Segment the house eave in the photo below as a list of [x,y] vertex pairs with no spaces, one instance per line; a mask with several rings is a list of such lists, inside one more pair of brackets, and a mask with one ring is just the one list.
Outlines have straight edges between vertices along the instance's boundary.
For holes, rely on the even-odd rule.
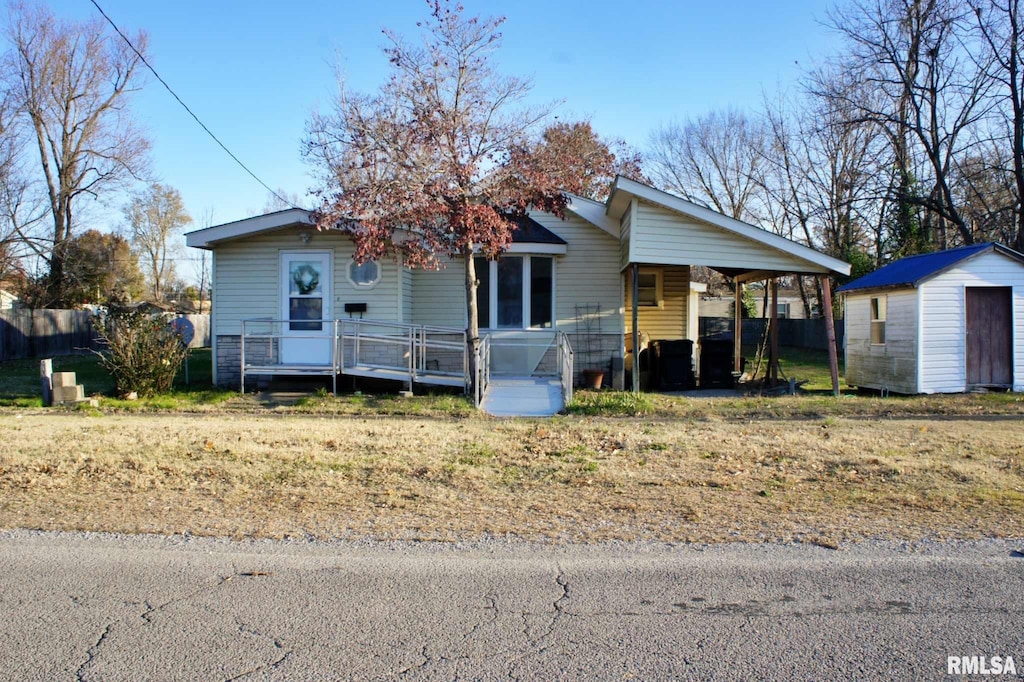
[[312,212],[304,209],[294,208],[253,217],[189,232],[185,234],[187,246],[209,250],[221,243],[254,235],[294,227],[314,227]]
[[604,203],[569,193],[565,193],[569,200],[566,210],[570,212],[601,230],[616,238],[620,237],[619,223],[611,218],[608,214]]
[[849,290],[837,291],[837,295],[844,296],[872,294],[885,293],[904,290],[914,289],[918,288],[919,284],[930,278],[921,278],[923,279],[913,283],[903,283],[881,286],[860,288]]
[[633,197],[662,207],[782,253],[793,259],[807,263],[809,267],[795,269],[786,274],[832,274],[848,276],[852,268],[850,264],[768,231],[732,218],[641,183],[619,176],[614,181],[607,205],[607,214],[613,221],[618,221],[629,207]]

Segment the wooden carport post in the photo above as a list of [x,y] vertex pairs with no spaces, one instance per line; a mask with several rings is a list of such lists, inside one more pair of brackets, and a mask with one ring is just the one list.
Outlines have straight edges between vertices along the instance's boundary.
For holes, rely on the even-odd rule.
[[822,301],[823,313],[825,317],[830,370],[834,397],[840,395],[838,371],[838,363],[835,332],[830,285],[830,276],[824,275],[818,277],[822,295]]
[[738,379],[742,369],[742,292],[743,284],[734,280],[734,368],[734,373]]
[[769,322],[770,352],[768,371],[768,385],[774,388],[778,383],[779,353],[778,310],[778,278],[773,276],[770,280],[770,318]]

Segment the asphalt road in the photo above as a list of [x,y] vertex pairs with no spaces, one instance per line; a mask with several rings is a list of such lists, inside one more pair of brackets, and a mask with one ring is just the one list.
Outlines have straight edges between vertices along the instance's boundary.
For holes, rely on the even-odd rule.
[[0,534],[0,678],[15,680],[508,679],[945,679],[948,656],[1012,656],[1018,672],[1024,673],[1024,558],[1016,555],[1022,543],[989,542],[904,546],[866,542],[836,551],[810,546],[746,545],[699,547],[629,544],[560,547],[498,542],[457,545],[221,541],[205,539],[16,532]]

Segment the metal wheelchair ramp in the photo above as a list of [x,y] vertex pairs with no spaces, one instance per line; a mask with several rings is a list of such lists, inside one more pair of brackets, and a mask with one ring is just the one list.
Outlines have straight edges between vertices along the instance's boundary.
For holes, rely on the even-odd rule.
[[540,417],[549,417],[563,410],[565,406],[561,381],[557,378],[533,377],[492,377],[481,405],[482,410],[493,416]]

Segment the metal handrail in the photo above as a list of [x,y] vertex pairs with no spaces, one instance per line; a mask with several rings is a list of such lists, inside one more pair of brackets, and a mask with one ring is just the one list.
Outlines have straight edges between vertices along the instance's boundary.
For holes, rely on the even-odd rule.
[[[465,331],[457,328],[373,320],[349,319],[340,319],[340,340],[353,339],[353,365],[360,364],[364,342],[398,345],[405,348],[405,365],[387,365],[394,369],[402,369],[409,377],[410,382],[417,380],[419,376],[429,372],[427,368],[427,351],[431,349],[461,352],[463,359],[463,375],[465,375],[466,356]],[[430,334],[446,334],[460,337],[461,341],[450,341],[431,338]],[[457,372],[436,371],[436,374],[452,375],[457,376]],[[341,366],[348,367],[342,355]],[[366,329],[379,330],[377,334]]]
[[[259,373],[264,373],[268,365],[260,365],[246,362],[246,339],[255,340],[269,340],[293,338],[311,338],[307,335],[274,330],[275,326],[299,322],[308,324],[317,323],[332,330],[332,336],[322,335],[325,340],[332,339],[330,363],[300,363],[288,366],[293,370],[298,366],[307,367],[314,372],[320,374],[331,373],[333,392],[337,393],[338,354],[337,353],[338,321],[329,319],[292,320],[265,318],[249,318],[241,321],[241,329],[239,353],[240,375],[240,392],[244,393],[247,370],[259,369]],[[268,331],[252,331],[252,325],[265,325]],[[277,362],[270,365],[280,365],[283,363]]]
[[558,356],[560,368],[560,379],[564,404],[568,406],[572,400],[573,392],[574,370],[574,353],[567,335],[561,331],[557,331],[557,340]]
[[490,378],[490,360],[491,340],[490,336],[482,336],[476,350],[476,363],[477,367],[476,376],[476,383],[474,399],[476,407],[480,407],[484,400],[489,386]]
[[[409,378],[410,383],[418,380],[419,375],[426,374],[429,349],[461,352],[463,373],[468,391],[470,382],[468,370],[470,355],[467,349],[465,330],[457,328],[384,321],[343,319],[305,320],[301,322],[325,324],[333,339],[329,364],[309,366],[315,370],[325,370],[333,372],[336,392],[337,374],[349,367],[345,357],[345,340],[352,340],[352,367],[359,364],[364,343],[391,344],[405,348],[404,363],[372,366],[403,371]],[[491,335],[483,335],[477,347],[474,400],[477,406],[481,405],[490,386],[492,349],[495,343],[503,347],[551,347],[552,340],[502,339],[492,342]],[[310,338],[305,334],[296,334],[280,329],[275,331],[275,325],[290,324],[295,320],[253,318],[243,321],[240,345],[241,385],[243,390],[248,367],[266,370],[266,366],[246,364],[246,339]],[[572,399],[573,391],[573,351],[567,335],[561,331],[554,331],[554,342],[563,398],[567,405]],[[430,338],[432,334],[443,334],[458,337],[458,341],[441,340]],[[433,370],[434,374],[458,377],[459,371]],[[266,325],[267,331],[253,331],[253,326]]]

